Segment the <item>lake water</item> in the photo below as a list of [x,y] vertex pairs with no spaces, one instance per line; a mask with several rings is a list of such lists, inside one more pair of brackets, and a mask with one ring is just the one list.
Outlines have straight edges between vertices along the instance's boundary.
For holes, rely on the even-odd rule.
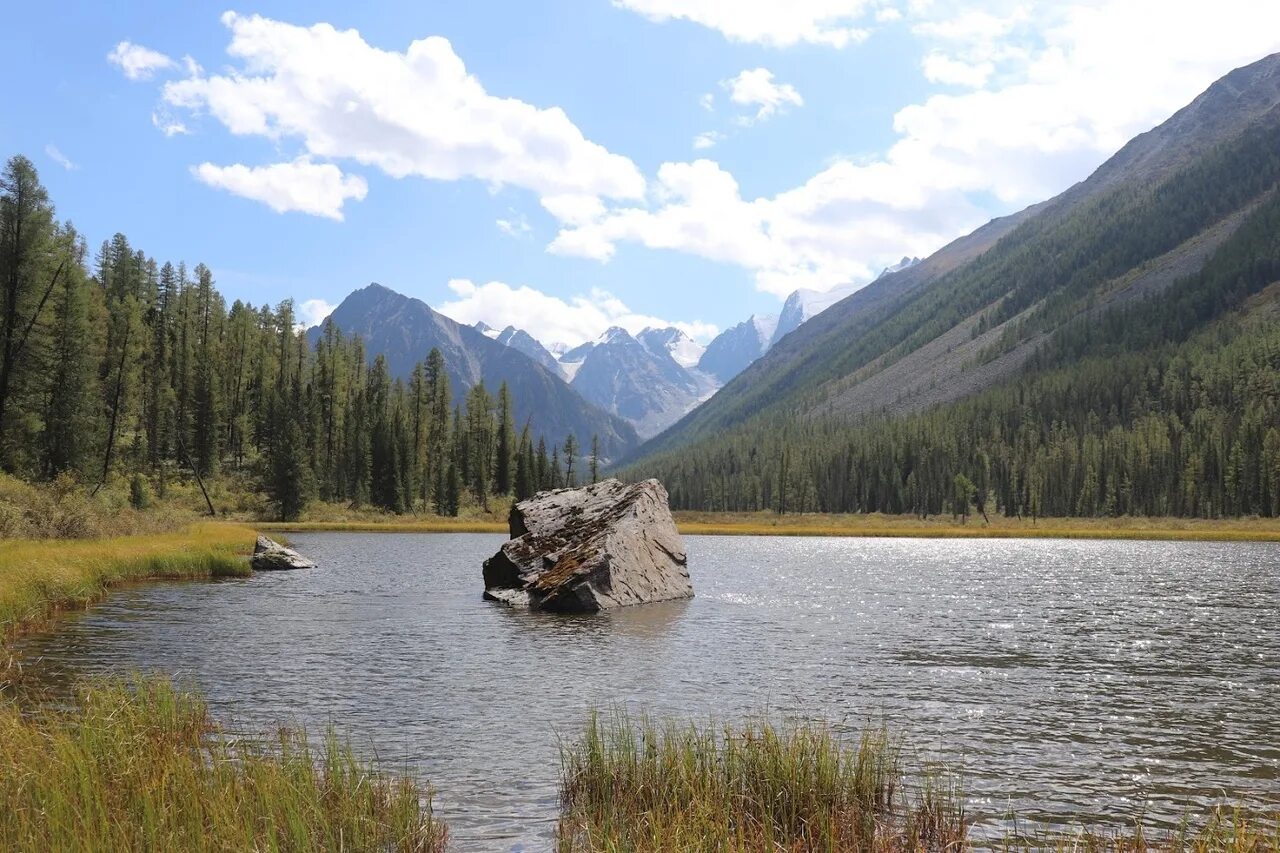
[[1259,544],[685,537],[697,598],[582,618],[517,612],[481,600],[480,564],[504,539],[499,535],[293,534],[296,547],[322,564],[316,571],[257,575],[252,580],[144,585],[116,591],[105,602],[22,644],[30,670],[54,683],[90,673],[159,670],[177,674],[206,693],[218,718],[249,731],[292,720],[316,729],[335,721],[362,752],[423,774],[437,789],[436,810],[451,823],[456,850],[548,849],[557,809],[558,733],[572,738],[592,708],[623,703],[664,715],[737,719],[762,712],[830,720],[854,730],[885,721],[906,737],[913,761],[943,760],[962,771],[972,810],[990,829],[1011,812],[1021,821],[1105,822],[1144,811],[1150,824],[1175,823],[1189,809],[1230,795],[1268,806],[1280,802],[1280,545]]

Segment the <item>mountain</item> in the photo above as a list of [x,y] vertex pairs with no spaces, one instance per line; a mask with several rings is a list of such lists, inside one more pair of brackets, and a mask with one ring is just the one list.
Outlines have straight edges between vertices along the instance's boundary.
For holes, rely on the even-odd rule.
[[[1272,317],[1280,265],[1280,53],[1229,74],[1161,125],[1135,138],[1086,179],[1054,198],[989,223],[919,262],[886,274],[795,327],[708,401],[642,448],[629,474],[662,476],[677,506],[698,506],[718,493],[723,507],[778,506],[778,470],[788,471],[786,482],[820,509],[938,512],[961,475],[1006,512],[1142,511],[1219,513],[1229,506],[1261,506],[1262,484],[1240,492],[1253,465],[1265,467],[1261,427],[1248,425],[1274,416],[1274,405],[1256,383],[1231,387],[1236,399],[1205,397],[1230,361],[1263,357],[1257,332]],[[1171,471],[1150,466],[1167,445],[1176,451]],[[1214,489],[1186,492],[1201,477],[1217,478]],[[1192,364],[1208,372],[1191,381]]]
[[502,382],[507,382],[518,418],[530,420],[535,434],[546,438],[548,444],[559,443],[571,432],[584,444],[594,435],[599,437],[602,455],[616,458],[639,443],[633,426],[583,399],[553,370],[537,362],[514,347],[504,345],[477,328],[461,325],[430,308],[427,304],[375,283],[349,294],[322,324],[307,331],[313,344],[328,324],[333,324],[345,335],[359,335],[370,357],[384,355],[391,375],[408,380],[416,364],[424,360],[432,348],[438,348],[446,362],[455,402],[461,401],[467,390],[482,380],[493,394]]
[[493,338],[499,343],[511,347],[524,354],[556,375],[564,377],[559,364],[554,356],[535,339],[525,331],[517,329],[513,326],[507,326]]
[[[800,289],[792,292],[785,301],[773,335],[769,343],[770,348],[788,334],[813,317],[862,288],[864,285],[846,285],[827,291],[819,291]],[[901,261],[885,268],[876,279],[907,269],[920,262],[919,258],[903,257]]]
[[706,347],[697,365],[699,370],[711,376],[721,384],[726,383],[763,355],[769,347],[778,323],[778,316],[754,316],[722,332]]
[[656,356],[664,353],[685,369],[696,368],[706,349],[683,332],[673,327],[665,328],[646,328],[636,335],[637,340]]
[[[700,370],[715,378],[721,384],[727,382],[764,354],[788,334],[813,317],[862,288],[862,285],[850,285],[823,292],[804,289],[793,291],[787,298],[779,315],[754,316],[722,333],[707,346],[698,364]],[[919,258],[904,257],[901,261],[884,269],[876,279],[907,269],[919,263]]]
[[714,381],[682,365],[673,353],[688,361],[695,352],[696,344],[674,329],[655,330],[647,329],[635,337],[619,327],[612,327],[596,340],[567,351],[560,359],[561,368],[570,378],[570,386],[587,400],[631,423],[641,437],[653,436],[681,417],[716,389]]

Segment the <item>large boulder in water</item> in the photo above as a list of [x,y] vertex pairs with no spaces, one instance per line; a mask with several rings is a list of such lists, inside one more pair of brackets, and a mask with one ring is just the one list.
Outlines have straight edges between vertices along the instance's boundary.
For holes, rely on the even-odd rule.
[[686,565],[686,552],[670,512],[667,491],[656,479],[628,485],[612,478],[583,488],[548,491],[514,505],[509,519],[511,538],[484,565],[485,598],[512,605],[557,612],[589,612],[649,602],[693,597],[693,591]]
[[260,534],[256,541],[254,552],[250,560],[252,568],[256,571],[288,570],[314,568],[316,564],[312,561],[304,557],[294,550],[286,547]]

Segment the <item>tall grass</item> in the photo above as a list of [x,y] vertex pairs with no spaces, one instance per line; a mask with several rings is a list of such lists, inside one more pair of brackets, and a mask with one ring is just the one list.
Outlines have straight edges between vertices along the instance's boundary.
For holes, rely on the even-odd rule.
[[253,529],[239,525],[208,522],[170,533],[91,540],[22,540],[0,541],[0,642],[23,628],[39,624],[60,609],[82,607],[101,597],[108,587],[123,582],[155,578],[176,579],[247,575],[250,571],[245,555],[252,549],[255,536]]
[[270,742],[235,740],[215,736],[204,702],[161,679],[98,682],[80,689],[73,708],[63,711],[43,709],[24,716],[12,702],[0,706],[0,849],[11,851],[223,851],[280,850],[299,851],[360,850],[428,852],[442,850],[448,831],[431,813],[429,792],[406,778],[392,777],[358,761],[348,746],[330,732],[320,748],[313,747],[302,731],[281,730]]
[[616,712],[592,716],[579,742],[562,746],[562,810],[557,839],[560,851],[611,851],[942,850],[963,847],[966,836],[965,815],[955,786],[935,781],[909,793],[904,789],[900,749],[884,730],[872,731],[847,744],[829,726],[814,724],[779,725],[763,720],[738,726],[661,723]]

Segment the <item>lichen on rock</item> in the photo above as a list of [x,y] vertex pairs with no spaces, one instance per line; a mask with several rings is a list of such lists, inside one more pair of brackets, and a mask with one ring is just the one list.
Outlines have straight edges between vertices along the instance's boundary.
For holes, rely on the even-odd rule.
[[509,522],[511,537],[484,565],[485,598],[507,604],[557,612],[593,612],[627,605],[693,597],[685,549],[669,510],[667,490],[655,479],[629,485],[612,478],[586,487],[544,492],[513,506]]

